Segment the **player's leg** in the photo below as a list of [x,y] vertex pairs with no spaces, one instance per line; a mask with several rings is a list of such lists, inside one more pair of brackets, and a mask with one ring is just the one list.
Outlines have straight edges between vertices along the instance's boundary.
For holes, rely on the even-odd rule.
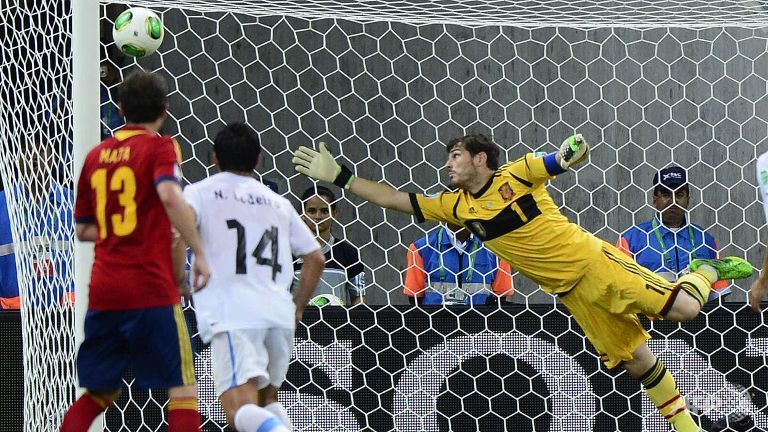
[[195,432],[200,431],[201,421],[198,404],[198,393],[197,384],[192,384],[188,385],[169,387],[168,419],[168,432]]
[[61,432],[86,432],[96,418],[100,414],[119,397],[122,385],[122,375],[128,364],[128,353],[127,344],[119,330],[123,317],[120,312],[89,311],[86,316],[84,328],[84,339],[78,351],[77,364],[79,383],[81,387],[89,389],[74,402],[65,414],[61,427]]
[[241,432],[261,431],[266,432],[287,432],[288,430],[278,417],[268,410],[261,406],[260,390],[268,386],[270,380],[267,372],[268,356],[264,343],[267,329],[254,329],[252,330],[237,330],[215,334],[210,342],[213,373],[216,390],[230,426]]
[[662,315],[665,319],[677,322],[684,322],[693,319],[698,316],[703,306],[709,297],[713,281],[705,274],[696,272],[680,277],[674,284],[678,290],[673,298],[669,307],[665,308]]
[[87,390],[70,406],[65,415],[60,430],[62,432],[87,432],[95,419],[103,412],[118,398],[121,393],[121,389],[110,391],[93,391]]
[[286,409],[278,399],[278,389],[280,388],[270,385],[260,391],[260,405],[275,415],[289,430],[293,430],[293,426]]
[[676,393],[674,380],[648,349],[646,342],[650,337],[637,317],[636,313],[645,313],[653,317],[660,317],[667,306],[673,302],[681,290],[665,280],[639,266],[610,245],[601,256],[595,259],[594,266],[570,292],[560,296],[561,300],[569,309],[608,368],[613,369],[623,365],[631,375],[641,382],[649,397],[660,409],[660,414],[674,426],[677,431],[698,431],[698,427],[688,413],[669,411],[667,404],[679,408],[678,402],[685,406],[682,400],[675,399]]
[[225,413],[227,418],[228,424],[240,432],[264,431],[273,432],[287,432],[288,430],[278,417],[275,414],[261,406],[259,385],[260,379],[251,379],[245,383],[225,391],[220,397],[221,406]]
[[657,408],[660,414],[679,432],[696,432],[701,430],[692,417],[683,398],[680,394],[674,379],[661,362],[649,349],[647,343],[643,343],[634,351],[632,359],[624,362],[624,367],[630,375],[639,381],[647,395]]
[[617,313],[641,313],[653,319],[662,318],[678,322],[686,321],[696,317],[709,295],[715,274],[708,274],[706,268],[684,276],[673,283],[668,281],[646,268],[641,266],[613,246],[606,243],[603,246],[603,251],[600,268],[614,268],[614,274],[605,274],[605,279],[611,282],[611,295],[602,302],[609,305],[611,311]]
[[278,395],[279,388],[285,380],[289,365],[293,346],[293,338],[296,331],[287,329],[270,329],[267,334],[265,340],[265,345],[269,353],[269,362],[268,369],[270,380],[270,384],[260,391],[260,397],[261,405],[278,417],[289,430],[293,430],[293,425],[284,406],[279,402]]
[[752,274],[753,268],[746,260],[736,257],[727,257],[720,259],[693,259],[690,266],[691,273],[678,279],[675,284],[680,287],[682,293],[678,295],[671,307],[664,316],[667,319],[680,322],[695,318],[703,306],[708,301],[713,284],[720,280],[749,278]]
[[180,305],[142,309],[128,312],[134,318],[123,327],[130,344],[130,359],[138,388],[169,388],[168,419],[168,432],[195,432],[200,430],[201,421],[198,406],[198,398],[191,341]]

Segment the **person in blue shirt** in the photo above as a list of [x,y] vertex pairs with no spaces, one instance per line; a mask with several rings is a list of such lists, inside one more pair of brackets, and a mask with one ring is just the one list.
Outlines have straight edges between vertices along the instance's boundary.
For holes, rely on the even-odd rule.
[[[686,170],[681,167],[672,165],[659,171],[653,177],[654,188],[652,204],[657,212],[653,218],[630,228],[619,237],[616,246],[623,251],[634,258],[637,263],[657,273],[670,281],[675,281],[687,270],[692,258],[714,259],[718,257],[719,247],[713,236],[708,233],[701,227],[690,222],[688,218],[688,209],[690,202],[690,193]],[[708,300],[730,294],[729,280],[715,282]]]
[[408,264],[404,286],[404,291],[411,304],[429,305],[452,304],[481,305],[497,303],[500,299],[514,294],[510,266],[483,246],[482,242],[463,227],[451,225],[441,225],[424,236],[417,239],[410,245],[407,258]]
[[[53,172],[55,165],[50,146],[37,144],[22,153],[20,166],[26,182],[6,182],[5,189],[0,192],[0,309],[20,309],[21,303],[19,281],[21,276],[17,274],[17,259],[23,272],[23,277],[30,281],[28,300],[35,306],[48,306],[58,304],[73,305],[74,285],[72,274],[72,255],[70,242],[73,225],[72,208],[74,201],[74,194],[72,190],[57,183]],[[14,241],[11,229],[11,207],[16,209],[16,223],[22,226],[21,238]]]

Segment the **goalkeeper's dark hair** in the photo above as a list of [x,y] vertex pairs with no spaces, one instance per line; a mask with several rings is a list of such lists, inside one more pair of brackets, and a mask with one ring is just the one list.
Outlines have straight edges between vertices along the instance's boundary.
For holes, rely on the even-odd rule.
[[165,112],[168,100],[167,98],[168,88],[166,80],[160,74],[140,70],[129,74],[118,87],[117,101],[122,110],[126,123],[132,123],[137,124],[154,122]]
[[246,172],[255,170],[261,151],[259,138],[254,130],[246,124],[241,122],[236,122],[229,124],[217,134],[214,140],[214,152],[218,160],[219,168],[223,171],[237,171]]
[[486,164],[488,168],[494,171],[498,169],[499,165],[499,158],[500,150],[497,144],[493,141],[491,137],[481,133],[477,133],[468,135],[450,140],[447,144],[447,152],[450,153],[454,147],[461,144],[472,156],[474,156],[482,152],[486,153],[487,159]]
[[317,195],[322,197],[326,199],[330,205],[330,209],[335,212],[336,208],[336,199],[335,195],[329,188],[319,185],[315,185],[310,187],[305,190],[301,197],[302,203],[302,207],[306,206],[307,201],[312,197]]

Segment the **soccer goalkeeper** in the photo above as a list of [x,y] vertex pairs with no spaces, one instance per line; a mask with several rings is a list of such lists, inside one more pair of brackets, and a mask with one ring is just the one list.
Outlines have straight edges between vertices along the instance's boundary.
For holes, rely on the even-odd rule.
[[712,284],[718,280],[747,278],[752,274],[752,266],[743,259],[732,257],[716,260],[692,260],[690,267],[692,272],[671,283],[637,264],[613,246],[584,231],[561,214],[546,189],[546,182],[584,160],[588,154],[588,144],[580,134],[565,139],[559,151],[542,156],[529,154],[499,167],[499,148],[489,137],[478,134],[453,139],[447,143],[448,159],[445,165],[451,184],[456,190],[433,196],[401,192],[388,185],[357,177],[346,167],[339,166],[322,142],[318,151],[301,146],[295,153],[293,163],[299,173],[343,187],[364,199],[380,206],[414,215],[419,222],[429,219],[465,226],[499,257],[523,274],[541,285],[546,292],[557,295],[568,308],[608,368],[613,369],[622,366],[643,385],[645,391],[660,413],[678,431],[687,432],[700,430],[687,409],[673,378],[647,346],[650,337],[635,314],[643,314],[652,319],[667,319],[680,322],[693,319],[707,300]]

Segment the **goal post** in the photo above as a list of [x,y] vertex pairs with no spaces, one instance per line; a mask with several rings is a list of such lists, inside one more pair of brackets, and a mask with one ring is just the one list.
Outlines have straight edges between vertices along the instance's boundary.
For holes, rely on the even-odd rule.
[[[48,301],[21,301],[25,376],[24,431],[55,431],[77,392],[73,354],[81,338],[92,246],[75,241],[72,223],[53,223],[72,209],[71,192],[86,152],[99,141],[99,131],[117,127],[103,120],[116,84],[99,82],[100,60],[113,65],[121,77],[138,67],[160,72],[170,81],[170,111],[163,133],[175,136],[182,147],[184,180],[194,183],[214,172],[211,139],[227,121],[246,121],[259,132],[265,161],[258,175],[277,184],[279,192],[296,203],[311,181],[296,174],[290,161],[296,147],[324,141],[355,171],[403,190],[433,193],[444,188],[445,141],[469,131],[489,132],[502,148],[505,161],[529,151],[553,151],[567,134],[584,133],[594,148],[589,162],[550,183],[551,194],[566,216],[610,243],[629,227],[654,215],[649,204],[652,174],[673,162],[688,168],[692,200],[689,218],[715,236],[723,253],[762,263],[763,246],[758,240],[765,224],[755,185],[754,161],[768,146],[768,15],[762,1],[718,2],[699,0],[578,1],[378,0],[210,0],[103,2],[92,0],[17,2],[0,10],[0,171],[6,191],[22,300],[46,292]],[[411,309],[401,291],[407,246],[434,226],[414,224],[410,217],[383,211],[335,188],[339,213],[333,232],[358,247],[367,272],[369,306],[309,311],[297,335],[294,359],[281,398],[299,430],[513,430],[512,424],[540,430],[668,430],[668,426],[637,388],[602,370],[597,356],[557,301],[519,274],[513,275],[517,292],[504,307]],[[652,349],[661,356],[704,426],[736,411],[750,414],[759,428],[768,429],[766,360],[768,336],[760,319],[739,308],[751,281],[739,281],[725,304],[709,305],[701,319],[678,328],[668,323],[652,323]],[[167,34],[158,52],[144,59],[98,57],[115,49],[98,34],[102,21],[111,25],[109,7],[144,6],[160,13]],[[98,430],[155,430],[164,424],[164,393],[136,391],[130,378],[120,403],[108,411]],[[209,350],[196,340],[195,359],[205,431],[223,431],[225,420],[213,392]],[[76,285],[75,305],[60,300]],[[54,205],[41,205],[39,188]],[[44,159],[32,170],[25,161]],[[54,273],[39,274],[51,262]]]
[[[93,54],[100,52],[100,19],[101,9],[98,1],[88,0],[72,0],[72,84],[73,106],[72,113],[73,143],[72,171],[73,187],[80,172],[87,154],[100,140],[98,121],[93,120],[100,118],[99,57]],[[79,347],[84,337],[84,322],[88,307],[89,280],[94,256],[93,245],[89,243],[74,242],[73,250],[74,282],[76,292],[74,310],[75,316],[74,320],[75,350]],[[103,415],[96,419],[90,431],[95,432],[103,430]]]

